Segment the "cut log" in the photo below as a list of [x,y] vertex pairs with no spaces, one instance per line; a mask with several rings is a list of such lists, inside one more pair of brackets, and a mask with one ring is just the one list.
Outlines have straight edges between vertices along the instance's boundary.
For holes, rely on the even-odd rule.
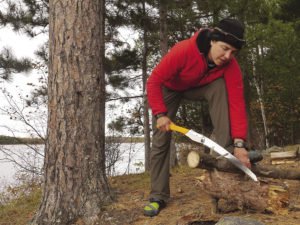
[[[218,159],[208,154],[200,152],[191,151],[188,155],[187,160],[189,166],[193,168],[200,168],[210,170],[214,168],[220,171],[236,173],[242,173],[242,171],[237,168],[226,159],[222,158]],[[258,163],[251,166],[253,167],[250,169],[258,176],[273,178],[282,179],[300,180],[300,169],[293,168],[293,169],[280,169],[273,166],[261,165]]]
[[298,150],[294,150],[292,151],[276,152],[271,152],[270,154],[271,160],[278,159],[287,159],[300,157],[299,156]]
[[198,152],[192,151],[188,154],[187,159],[187,161],[190,168],[195,168],[199,166],[200,160],[200,154],[196,153]]

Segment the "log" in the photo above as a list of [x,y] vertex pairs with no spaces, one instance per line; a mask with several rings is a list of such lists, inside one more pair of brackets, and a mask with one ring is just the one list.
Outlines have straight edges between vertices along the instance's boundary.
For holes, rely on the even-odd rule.
[[[226,172],[237,173],[244,173],[237,168],[226,159],[222,158],[216,158],[206,153],[200,152],[191,151],[188,155],[187,159],[188,165],[192,168],[200,168],[210,170],[214,168],[220,171]],[[276,168],[275,166],[261,165],[259,163],[253,164],[251,170],[258,176],[272,178],[281,179],[300,180],[300,169],[292,168],[294,169],[288,169]]]
[[278,168],[274,166],[270,165],[271,166],[265,165],[261,165],[257,164],[252,167],[252,171],[258,176],[266,177],[271,178],[280,179],[299,180],[300,180],[300,170],[295,168],[291,169],[288,169]]

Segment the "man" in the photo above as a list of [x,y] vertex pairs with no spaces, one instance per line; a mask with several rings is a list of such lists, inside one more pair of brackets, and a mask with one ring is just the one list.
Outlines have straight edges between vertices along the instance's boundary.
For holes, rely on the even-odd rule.
[[181,100],[186,99],[198,101],[204,98],[208,101],[210,114],[214,128],[214,133],[218,144],[229,149],[232,147],[234,155],[245,165],[250,168],[250,162],[247,151],[244,144],[247,136],[247,123],[246,110],[243,91],[243,86],[242,75],[238,64],[234,56],[242,47],[245,43],[243,38],[244,34],[244,27],[238,20],[226,18],[220,21],[218,25],[213,29],[202,29],[189,39],[179,42],[163,57],[161,61],[154,69],[147,82],[147,94],[150,107],[154,116],[154,127],[150,160],[151,187],[150,202],[144,209],[145,216],[156,216],[165,205],[170,196],[169,177],[169,166],[171,133],[169,128],[170,124],[175,117]]

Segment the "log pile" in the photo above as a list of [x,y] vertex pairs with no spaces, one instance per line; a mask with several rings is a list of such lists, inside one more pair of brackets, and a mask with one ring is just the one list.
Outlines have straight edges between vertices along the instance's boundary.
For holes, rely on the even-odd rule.
[[270,153],[271,163],[272,165],[287,164],[292,164],[296,162],[296,161],[300,159],[300,152],[298,148],[297,150],[287,151],[276,152],[272,152]]

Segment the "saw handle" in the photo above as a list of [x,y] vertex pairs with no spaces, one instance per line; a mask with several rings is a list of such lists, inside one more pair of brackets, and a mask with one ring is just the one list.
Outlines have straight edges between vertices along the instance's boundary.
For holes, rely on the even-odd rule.
[[173,123],[171,123],[170,126],[170,128],[172,131],[176,131],[182,133],[182,134],[186,134],[189,130],[183,127],[181,127],[177,125],[176,125]]

